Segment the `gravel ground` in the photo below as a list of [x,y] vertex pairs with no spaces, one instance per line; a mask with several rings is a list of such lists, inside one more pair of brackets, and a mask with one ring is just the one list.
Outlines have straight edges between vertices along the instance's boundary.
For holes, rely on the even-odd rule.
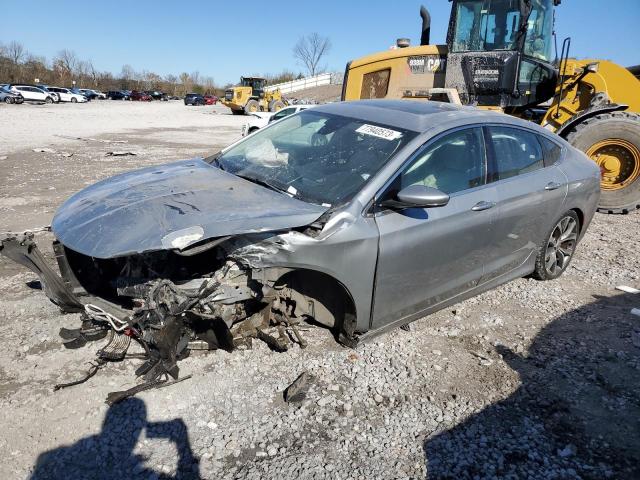
[[[338,346],[326,330],[311,326],[304,333],[311,346],[276,354],[257,341],[251,350],[194,354],[179,363],[182,375],[193,374],[191,380],[143,394],[110,408],[103,403],[108,392],[132,387],[138,359],[108,365],[84,385],[53,392],[52,385],[82,376],[102,341],[73,351],[62,348],[57,333],[60,327],[77,327],[78,315],[61,315],[40,291],[36,276],[0,257],[0,403],[3,416],[0,432],[0,478],[188,478],[261,479],[265,478],[366,479],[424,478],[433,479],[636,479],[640,476],[640,320],[628,312],[640,303],[640,296],[618,292],[613,287],[622,284],[640,288],[640,213],[623,216],[597,215],[566,274],[554,282],[519,280],[415,322],[410,330],[395,330],[353,350]],[[73,191],[119,171],[210,153],[238,138],[242,121],[222,107],[190,108],[176,102],[137,104],[126,102],[93,102],[87,105],[0,106],[0,116],[12,118],[0,130],[0,230],[19,230],[48,223],[56,207]],[[312,377],[305,401],[293,404],[284,403],[282,391],[305,370]],[[42,233],[37,238],[51,262],[50,234]],[[105,156],[113,150],[135,152],[136,156]],[[58,133],[83,139],[56,138]],[[32,152],[40,146],[54,151]]]

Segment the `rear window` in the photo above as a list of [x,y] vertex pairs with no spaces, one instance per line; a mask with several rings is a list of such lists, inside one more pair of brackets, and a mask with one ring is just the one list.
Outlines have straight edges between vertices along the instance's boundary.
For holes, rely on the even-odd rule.
[[493,176],[493,180],[502,180],[533,171],[544,167],[544,157],[541,144],[538,139],[538,136],[530,132],[516,128],[491,126],[489,129],[490,137],[495,155],[496,169]]
[[539,139],[542,145],[544,153],[544,162],[545,166],[550,166],[560,160],[561,155],[562,151],[562,147],[555,142],[551,140],[541,136]]

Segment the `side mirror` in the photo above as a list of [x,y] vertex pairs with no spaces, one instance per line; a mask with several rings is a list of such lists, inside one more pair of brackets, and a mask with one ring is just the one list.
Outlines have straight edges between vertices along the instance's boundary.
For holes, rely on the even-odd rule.
[[420,208],[441,207],[447,205],[450,199],[449,195],[435,188],[422,185],[411,185],[403,189],[397,194],[395,199],[384,200],[381,205],[386,207],[399,209],[406,208],[412,208],[416,207]]

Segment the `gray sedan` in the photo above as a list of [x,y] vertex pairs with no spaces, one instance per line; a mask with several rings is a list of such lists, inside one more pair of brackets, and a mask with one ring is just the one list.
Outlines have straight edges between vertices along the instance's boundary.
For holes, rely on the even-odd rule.
[[278,350],[306,342],[297,326],[309,319],[333,329],[338,340],[349,347],[373,335],[408,322],[519,277],[531,275],[543,281],[557,278],[567,267],[598,205],[600,173],[594,162],[559,138],[535,125],[506,115],[435,102],[361,101],[318,106],[283,119],[205,159],[183,161],[123,174],[88,187],[65,202],[53,218],[54,247],[62,278],[44,262],[30,235],[5,236],[1,252],[39,273],[48,296],[65,311],[85,312],[83,327],[65,336],[81,343],[99,328],[129,333],[145,345],[148,355],[146,372],[150,381],[165,373],[177,376],[176,359],[188,348],[232,349],[258,339]]

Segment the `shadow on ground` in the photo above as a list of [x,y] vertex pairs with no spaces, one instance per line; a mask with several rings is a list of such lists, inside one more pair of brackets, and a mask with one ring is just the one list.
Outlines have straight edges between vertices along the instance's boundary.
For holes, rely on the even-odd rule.
[[640,319],[629,313],[631,308],[640,306],[640,295],[625,294],[609,298],[597,297],[594,302],[560,316],[547,325],[534,339],[526,356],[521,356],[503,347],[496,347],[507,363],[520,374],[521,387],[508,398],[481,411],[454,428],[429,439],[424,446],[428,479],[594,479],[640,479]]
[[[45,452],[38,457],[31,480],[50,479],[115,479],[134,478],[183,479],[193,480],[200,479],[198,460],[193,456],[185,423],[180,419],[153,423],[147,421],[145,402],[137,398],[130,398],[111,407],[107,413],[100,433],[80,440],[72,445],[58,448]],[[174,474],[155,471],[147,466],[143,456],[135,454],[134,450],[144,430],[148,439],[163,439],[176,447],[168,451],[177,452],[177,467]],[[164,465],[175,464],[175,458],[166,458]]]

